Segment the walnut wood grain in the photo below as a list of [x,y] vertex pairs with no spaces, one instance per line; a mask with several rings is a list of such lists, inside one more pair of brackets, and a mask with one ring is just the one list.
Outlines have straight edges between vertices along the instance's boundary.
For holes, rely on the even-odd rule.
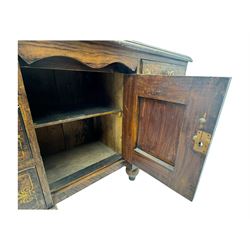
[[[151,61],[169,67],[177,65],[186,69],[187,63],[192,59],[186,56],[134,42],[112,41],[19,41],[18,47],[19,61],[22,66],[22,72],[25,82],[25,89],[19,68],[19,101],[21,113],[23,118],[28,140],[33,158],[28,158],[19,163],[19,169],[26,170],[35,165],[38,177],[36,184],[40,181],[41,192],[45,199],[46,208],[52,207],[53,203],[41,156],[40,148],[44,156],[71,149],[90,140],[94,140],[96,136],[115,151],[123,154],[128,161],[119,161],[111,165],[107,164],[100,169],[69,183],[64,187],[52,193],[53,201],[57,203],[85,187],[125,165],[135,159],[133,143],[137,140],[131,141],[130,137],[136,133],[136,125],[131,130],[130,123],[123,123],[123,117],[134,122],[134,116],[130,117],[130,112],[138,115],[138,111],[134,104],[138,95],[134,92],[135,83],[132,79],[127,81],[123,90],[123,74],[112,73],[116,72],[129,73],[135,72],[140,75],[144,62]],[[62,118],[62,123],[36,129],[40,146],[39,150],[31,112],[34,119],[42,117],[48,111],[64,110],[75,105],[82,108],[82,101],[94,97],[96,102],[106,101],[105,96],[108,96],[115,108],[126,110],[125,114],[119,113],[83,120],[90,124],[83,127],[83,121],[79,120],[66,123]],[[180,90],[176,87],[169,90],[166,95],[166,90],[151,78],[152,86],[147,88],[142,96],[165,101],[167,95],[168,102],[177,102],[181,104],[186,104],[185,90]],[[137,89],[143,91],[143,83],[137,83]],[[106,75],[97,72],[113,72]],[[165,74],[165,67],[160,70]],[[36,110],[31,108],[35,106],[39,108]],[[90,89],[87,95],[83,94]],[[29,98],[28,102],[26,92]]]
[[139,97],[139,105],[138,130],[137,147],[157,158],[168,163],[173,166],[175,165],[175,162],[179,139],[179,136],[182,124],[185,106],[174,103],[156,100],[154,99]]
[[[124,108],[124,122],[123,129],[124,131],[123,146],[126,147],[123,151],[123,155],[125,159],[139,167],[188,199],[193,199],[205,158],[205,155],[198,153],[193,150],[193,137],[199,128],[199,119],[206,113],[206,122],[203,129],[208,133],[213,134],[216,122],[231,78],[205,77],[177,77],[155,76],[142,76],[128,76],[125,83]],[[145,130],[151,133],[146,142],[146,150],[150,151],[155,140],[160,141],[156,151],[160,158],[161,146],[164,152],[165,138],[160,138],[158,129],[166,130],[160,134],[168,134],[168,129],[175,126],[180,128],[180,124],[182,123],[180,131],[172,131],[171,140],[176,140],[178,146],[173,146],[173,152],[168,155],[166,160],[175,160],[174,170],[168,169],[158,162],[145,155],[135,151],[138,144],[138,128],[142,122],[147,123],[141,126],[150,126]],[[159,110],[150,114],[151,119],[159,119],[159,111],[168,122],[172,120],[172,125],[166,124],[160,128],[160,124],[152,121],[148,121],[139,115],[139,98],[147,98],[154,99],[156,104],[160,100],[166,104],[171,103],[179,107],[183,106],[184,110],[172,118],[168,116],[168,112],[164,114],[164,110]],[[149,109],[154,106],[151,102]],[[170,145],[168,149],[172,150]]]
[[164,62],[160,62],[148,60],[142,60],[141,67],[141,72],[142,74],[153,75],[161,75],[176,76],[180,76],[185,75],[187,65],[173,64]]
[[140,67],[140,59],[148,59],[157,61],[170,62],[175,64],[182,63],[186,64],[188,62],[193,60],[190,57],[176,53],[133,42],[119,41],[19,41],[18,46],[18,54],[26,63],[31,64],[45,58],[54,57],[66,57],[71,58],[79,62],[92,68],[99,69],[114,63],[119,63],[124,65],[134,72]]

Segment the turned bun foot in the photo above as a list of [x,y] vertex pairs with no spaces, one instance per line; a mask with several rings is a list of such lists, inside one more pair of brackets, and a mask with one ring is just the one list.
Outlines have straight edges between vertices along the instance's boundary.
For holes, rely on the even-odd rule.
[[135,166],[131,164],[129,164],[126,168],[126,172],[129,177],[130,182],[131,181],[134,181],[139,171],[139,170],[140,169]]

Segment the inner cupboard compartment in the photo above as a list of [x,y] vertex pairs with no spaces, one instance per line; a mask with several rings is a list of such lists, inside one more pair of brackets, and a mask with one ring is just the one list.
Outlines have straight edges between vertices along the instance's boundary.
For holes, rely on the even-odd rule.
[[55,191],[75,180],[100,168],[113,163],[121,158],[122,146],[122,116],[123,94],[123,74],[119,73],[105,73],[97,72],[44,69],[23,67],[22,72],[26,91],[32,115],[40,150],[51,191]]

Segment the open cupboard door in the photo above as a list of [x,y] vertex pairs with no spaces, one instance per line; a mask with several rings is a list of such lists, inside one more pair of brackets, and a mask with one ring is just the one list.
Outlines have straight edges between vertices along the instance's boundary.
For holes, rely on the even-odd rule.
[[142,75],[130,75],[125,78],[124,101],[123,146],[123,156],[129,163],[133,164],[151,175],[188,199],[192,200],[194,195],[209,146],[219,114],[230,80],[230,78],[206,77],[192,77],[182,76],[178,77]]

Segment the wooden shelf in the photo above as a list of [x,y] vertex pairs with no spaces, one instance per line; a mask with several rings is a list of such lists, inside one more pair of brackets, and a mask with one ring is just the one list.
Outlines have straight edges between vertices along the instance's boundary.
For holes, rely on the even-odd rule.
[[111,164],[121,159],[121,155],[117,153],[103,143],[99,141],[95,142],[76,147],[70,150],[61,152],[54,155],[48,156],[43,158],[44,165],[45,167],[48,180],[50,186],[51,192],[55,191],[65,186],[71,182],[83,176],[91,173],[100,168]]
[[121,112],[121,109],[114,108],[110,107],[95,107],[93,108],[86,108],[78,109],[73,111],[61,112],[55,112],[39,118],[38,119],[34,119],[34,124],[35,128],[38,128],[53,125],[79,120],[86,119],[94,117],[112,114]]

